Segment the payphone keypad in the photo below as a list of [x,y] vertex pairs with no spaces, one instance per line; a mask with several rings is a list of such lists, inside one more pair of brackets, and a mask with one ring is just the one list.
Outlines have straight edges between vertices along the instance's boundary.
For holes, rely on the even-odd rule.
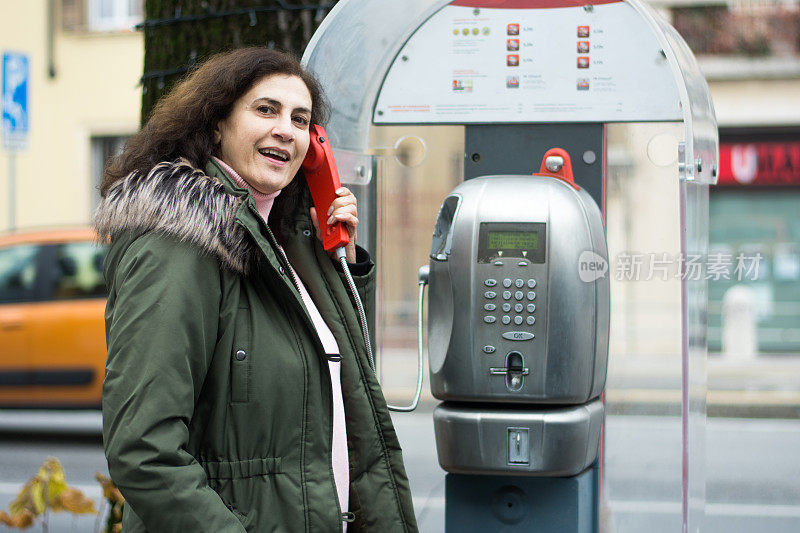
[[[484,322],[488,324],[495,324],[499,318],[500,323],[504,325],[526,325],[531,326],[535,324],[536,319],[533,315],[537,306],[531,302],[537,298],[534,290],[518,290],[522,289],[531,289],[537,286],[537,281],[533,278],[524,279],[520,278],[513,279],[509,278],[504,278],[501,283],[503,287],[518,289],[513,291],[505,289],[500,296],[504,301],[501,306],[502,315],[497,316],[488,314],[484,315]],[[483,307],[485,311],[491,313],[497,309],[497,304],[486,302]],[[483,283],[487,287],[495,287],[499,282],[493,278],[486,278]],[[493,291],[486,291],[483,296],[487,300],[493,300],[497,297],[497,293]]]

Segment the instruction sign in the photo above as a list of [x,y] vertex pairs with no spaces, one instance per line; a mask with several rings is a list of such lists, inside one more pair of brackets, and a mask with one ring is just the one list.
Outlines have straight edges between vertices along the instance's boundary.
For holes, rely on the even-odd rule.
[[[631,5],[617,1],[579,5],[569,0],[548,0],[539,3],[540,8],[523,8],[537,3],[529,1],[474,1],[456,0],[436,13],[412,35],[395,59],[382,85],[373,114],[374,123],[440,123],[682,120],[680,96],[666,57],[653,31]],[[500,7],[476,7],[482,4]]]

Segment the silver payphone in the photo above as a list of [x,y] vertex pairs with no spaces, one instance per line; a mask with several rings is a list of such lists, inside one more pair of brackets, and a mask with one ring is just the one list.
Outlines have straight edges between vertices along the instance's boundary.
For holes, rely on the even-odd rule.
[[[556,148],[547,152],[538,175],[488,176],[471,179],[456,187],[443,203],[436,222],[430,253],[429,354],[432,393],[445,403],[435,408],[434,419],[440,464],[451,473],[517,473],[547,475],[575,475],[586,468],[596,459],[604,410],[598,398],[605,384],[609,329],[609,278],[590,268],[608,261],[602,214],[591,196],[574,182],[569,154]],[[539,410],[542,405],[557,407],[547,411]],[[537,407],[536,411],[525,412],[524,407]]]

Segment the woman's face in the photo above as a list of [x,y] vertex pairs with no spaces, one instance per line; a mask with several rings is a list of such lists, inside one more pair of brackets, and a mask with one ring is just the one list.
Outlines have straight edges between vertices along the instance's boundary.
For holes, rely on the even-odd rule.
[[312,103],[309,90],[300,77],[276,73],[261,79],[233,104],[230,114],[218,123],[214,131],[214,142],[219,145],[218,156],[236,171],[250,186],[262,193],[271,193],[282,189],[291,182],[304,160],[309,144],[309,131]]

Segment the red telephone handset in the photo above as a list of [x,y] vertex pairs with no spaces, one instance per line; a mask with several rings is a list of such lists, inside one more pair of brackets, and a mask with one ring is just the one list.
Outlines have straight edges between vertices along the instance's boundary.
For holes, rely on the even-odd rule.
[[307,154],[302,164],[302,168],[306,177],[318,218],[324,249],[330,251],[349,243],[349,234],[343,222],[336,222],[329,226],[327,223],[328,217],[327,213],[330,206],[337,196],[335,192],[341,185],[339,176],[330,144],[325,129],[313,123],[310,127],[310,142]]

